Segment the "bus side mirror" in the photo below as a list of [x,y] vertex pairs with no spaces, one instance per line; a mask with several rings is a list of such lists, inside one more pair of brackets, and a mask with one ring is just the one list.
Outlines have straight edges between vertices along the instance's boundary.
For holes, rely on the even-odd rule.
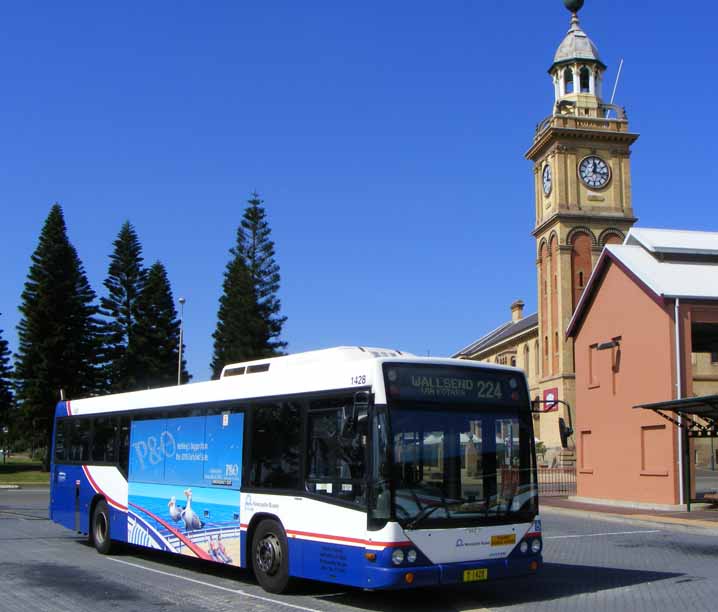
[[568,447],[568,438],[573,435],[573,429],[567,426],[564,419],[561,416],[559,419],[559,430],[562,447],[566,450]]

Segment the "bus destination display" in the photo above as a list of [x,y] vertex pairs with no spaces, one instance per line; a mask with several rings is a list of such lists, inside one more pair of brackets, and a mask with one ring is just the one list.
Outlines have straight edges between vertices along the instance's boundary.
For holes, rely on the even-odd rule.
[[448,367],[444,368],[435,366],[429,367],[389,364],[384,366],[388,398],[402,401],[481,403],[500,405],[514,405],[526,400],[525,381],[521,375],[513,372],[495,371],[488,369]]

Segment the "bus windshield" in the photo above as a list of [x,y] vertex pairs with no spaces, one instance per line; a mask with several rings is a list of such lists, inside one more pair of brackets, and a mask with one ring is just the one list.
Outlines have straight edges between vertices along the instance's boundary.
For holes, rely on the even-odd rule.
[[[392,364],[384,367],[388,406],[385,445],[391,468],[391,513],[407,529],[448,526],[514,523],[530,521],[538,511],[538,492],[535,469],[533,428],[525,377],[515,370],[427,364]],[[385,494],[377,495],[376,518],[389,510]]]
[[393,406],[390,412],[394,485],[394,508],[397,519],[408,529],[417,529],[429,525],[436,526],[512,523],[530,521],[537,512],[537,487],[531,449],[532,424],[530,414],[503,410],[475,410],[437,407],[428,409],[408,406]]

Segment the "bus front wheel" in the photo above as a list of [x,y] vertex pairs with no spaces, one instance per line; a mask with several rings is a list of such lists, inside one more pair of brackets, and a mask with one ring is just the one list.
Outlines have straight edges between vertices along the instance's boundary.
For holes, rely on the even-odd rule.
[[102,554],[109,554],[112,543],[111,538],[109,509],[105,500],[99,500],[96,505],[93,512],[92,517],[91,531],[93,544],[98,552]]
[[263,589],[271,593],[281,593],[286,591],[289,585],[289,571],[287,538],[280,523],[274,520],[264,520],[257,526],[252,539],[252,567],[258,582]]

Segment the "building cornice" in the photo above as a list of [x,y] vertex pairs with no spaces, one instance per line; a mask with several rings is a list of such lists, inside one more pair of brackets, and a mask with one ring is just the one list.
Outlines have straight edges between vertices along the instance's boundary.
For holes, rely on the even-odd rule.
[[[536,160],[544,150],[557,140],[570,140],[574,141],[585,140],[592,142],[619,143],[629,146],[639,138],[639,134],[621,130],[599,129],[591,129],[579,127],[572,128],[551,126],[545,129],[537,135],[531,147],[525,154],[526,160]],[[608,125],[612,123],[627,127],[627,122],[622,122],[606,119],[604,124]],[[596,122],[596,119],[573,118],[579,126],[581,121],[590,122]]]
[[639,220],[636,217],[613,214],[594,214],[582,212],[573,213],[571,212],[560,212],[554,214],[537,226],[532,232],[533,237],[537,237],[551,227],[563,221],[572,222],[580,221],[584,223],[608,223],[612,225],[621,224],[634,224]]

